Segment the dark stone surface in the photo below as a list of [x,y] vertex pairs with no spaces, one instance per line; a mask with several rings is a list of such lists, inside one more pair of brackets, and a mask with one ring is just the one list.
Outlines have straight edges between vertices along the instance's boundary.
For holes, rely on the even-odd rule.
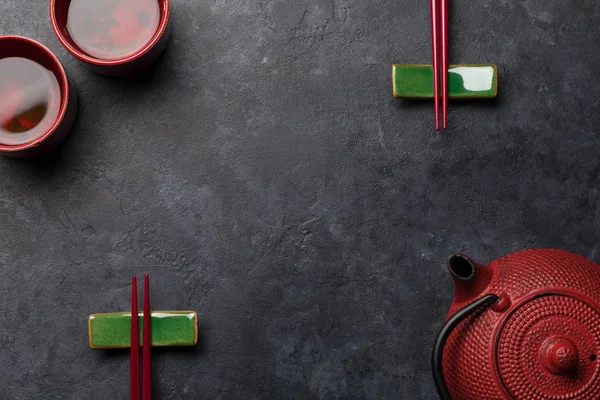
[[500,98],[493,103],[452,104],[449,130],[439,134],[432,130],[432,104],[397,101],[391,97],[391,63],[430,62],[428,2],[371,0],[221,1],[179,0],[172,5],[173,34],[164,56],[146,78],[130,81],[104,78],[88,72],[57,43],[48,20],[48,1],[0,0],[0,32],[35,37],[55,51],[76,83],[82,103],[72,136],[56,159],[41,165],[1,158],[0,162],[0,399],[125,399],[128,395],[128,353],[89,350],[86,321],[88,313],[128,310],[131,274],[151,273],[154,309],[196,309],[200,317],[201,344],[193,351],[161,350],[154,355],[154,386],[156,399],[429,399],[435,397],[429,367],[430,347],[452,299],[452,284],[442,265],[448,253],[461,250],[484,262],[522,248],[546,246],[564,248],[600,261],[599,191],[600,7],[599,1],[491,0],[453,3],[451,61],[469,63],[496,62],[500,69]]

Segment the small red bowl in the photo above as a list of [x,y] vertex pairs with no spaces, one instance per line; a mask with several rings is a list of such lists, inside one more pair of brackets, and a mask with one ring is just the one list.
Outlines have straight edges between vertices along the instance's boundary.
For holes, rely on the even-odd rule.
[[59,112],[53,125],[43,134],[27,143],[16,145],[8,145],[0,143],[0,155],[23,158],[41,155],[55,148],[68,136],[76,117],[77,111],[77,95],[72,85],[69,81],[62,65],[56,56],[46,47],[38,42],[28,38],[17,36],[0,36],[0,59],[11,57],[21,57],[34,61],[50,71],[56,76],[59,85],[61,97]]
[[71,0],[50,0],[50,10],[51,20],[54,31],[62,45],[74,56],[82,61],[95,72],[107,76],[126,76],[133,75],[149,67],[162,53],[166,46],[170,32],[169,15],[169,6],[170,0],[158,0],[160,16],[157,30],[151,40],[142,48],[134,54],[124,58],[116,60],[105,60],[96,58],[88,54],[75,44],[67,29],[67,20],[69,8]]

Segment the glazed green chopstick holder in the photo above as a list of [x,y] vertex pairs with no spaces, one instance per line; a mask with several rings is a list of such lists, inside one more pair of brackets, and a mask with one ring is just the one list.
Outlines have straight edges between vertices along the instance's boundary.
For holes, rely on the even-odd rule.
[[[448,71],[449,82],[448,89],[448,97],[452,99],[485,99],[496,98],[498,91],[498,71],[495,64],[482,64],[478,65],[466,64],[450,65]],[[396,98],[434,99],[433,69],[431,65],[409,64],[396,64],[392,66],[393,94]]]
[[[197,344],[198,336],[198,320],[197,313],[193,311],[152,311],[151,316],[151,336],[152,346],[193,346]],[[130,348],[131,320],[131,312],[94,314],[88,317],[89,344],[92,349]],[[142,342],[143,313],[139,313],[140,343]]]

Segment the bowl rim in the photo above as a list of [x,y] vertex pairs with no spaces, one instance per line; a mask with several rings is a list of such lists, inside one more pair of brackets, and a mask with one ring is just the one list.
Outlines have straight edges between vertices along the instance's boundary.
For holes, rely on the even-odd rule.
[[[52,61],[58,68],[59,76],[57,76],[61,90],[61,104],[58,115],[55,120],[54,124],[43,134],[36,138],[28,142],[17,145],[8,145],[0,142],[0,152],[16,152],[32,148],[43,142],[55,132],[61,124],[65,116],[71,95],[69,81],[65,70],[60,61],[51,50],[36,40],[21,36],[13,35],[0,35],[0,46],[3,40],[14,40],[28,43],[37,47],[48,55]],[[37,61],[31,58],[32,61]]]
[[159,24],[155,33],[151,40],[137,52],[127,57],[115,60],[104,60],[97,58],[77,49],[68,42],[64,36],[58,23],[55,12],[57,3],[66,0],[50,0],[50,14],[52,27],[58,39],[65,48],[74,56],[84,62],[94,65],[104,67],[116,66],[126,64],[134,61],[140,58],[150,51],[159,41],[165,32],[168,23],[170,11],[170,0],[155,0],[164,3],[164,12],[161,13]]

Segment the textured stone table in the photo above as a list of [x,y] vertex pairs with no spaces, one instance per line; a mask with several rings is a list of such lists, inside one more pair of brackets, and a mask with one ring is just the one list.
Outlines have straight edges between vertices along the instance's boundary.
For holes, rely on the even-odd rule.
[[451,62],[496,62],[500,69],[500,97],[492,103],[451,104],[448,132],[433,132],[433,105],[394,100],[391,95],[391,63],[430,62],[428,2],[368,0],[172,1],[173,35],[164,56],[149,74],[131,82],[92,75],[60,46],[50,27],[47,1],[0,0],[0,33],[25,35],[39,40],[55,51],[76,83],[81,101],[78,122],[62,153],[43,165],[0,159],[0,399],[125,399],[128,395],[128,353],[89,350],[86,321],[88,313],[128,310],[131,273],[151,273],[154,309],[195,309],[199,312],[201,344],[194,351],[160,350],[154,356],[154,386],[156,399],[431,399],[434,395],[429,363],[431,345],[452,299],[452,284],[443,267],[446,255],[462,250],[483,262],[522,248],[550,246],[574,251],[599,261],[600,150],[600,4],[596,1],[489,0],[453,2]]

